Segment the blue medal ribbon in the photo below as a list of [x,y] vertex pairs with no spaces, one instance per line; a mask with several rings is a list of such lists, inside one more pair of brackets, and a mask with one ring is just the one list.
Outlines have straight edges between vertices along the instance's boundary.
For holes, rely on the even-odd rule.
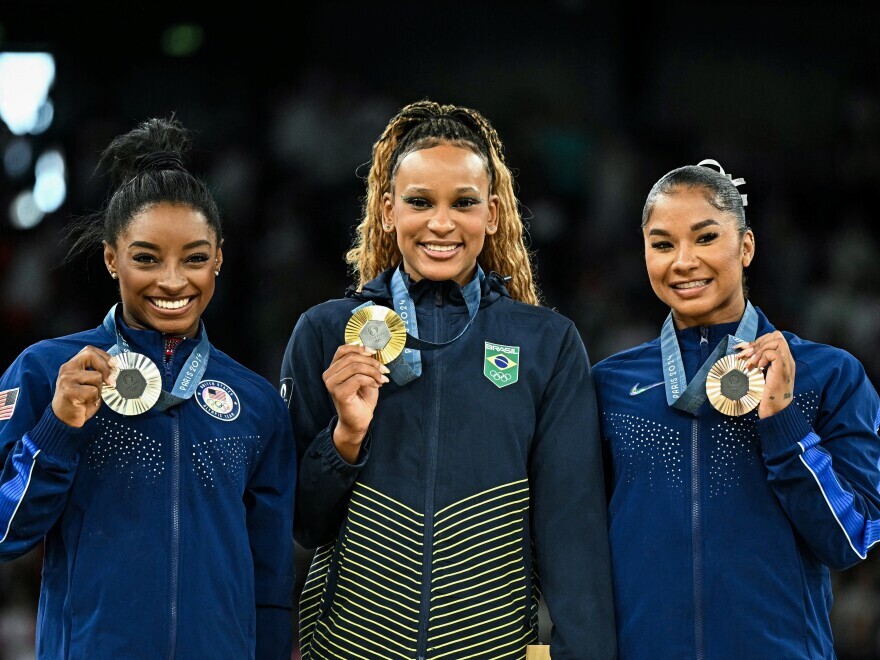
[[[396,384],[403,385],[419,377],[422,373],[421,350],[432,350],[452,343],[460,338],[468,329],[477,315],[481,294],[481,285],[486,275],[477,263],[475,275],[461,290],[463,298],[469,312],[469,320],[460,333],[447,342],[431,342],[419,338],[415,305],[404,282],[402,274],[402,265],[395,270],[391,282],[391,291],[395,310],[403,321],[407,332],[405,348],[399,356],[386,365],[390,371],[389,376]],[[352,313],[364,307],[375,304],[371,301],[352,309]]]
[[[207,368],[210,352],[210,346],[204,325],[200,319],[201,339],[191,353],[186,364],[179,374],[171,393],[163,390],[154,408],[161,411],[179,404],[192,397]],[[104,328],[112,335],[116,337],[116,344],[107,351],[111,355],[131,351],[129,344],[118,328],[115,318],[118,302],[109,310],[103,322]]]
[[668,405],[693,415],[707,398],[705,384],[708,373],[717,360],[737,351],[732,347],[742,342],[753,342],[756,336],[758,323],[758,315],[750,301],[746,301],[746,309],[734,335],[728,335],[721,341],[699,369],[690,383],[687,382],[685,371],[673,323],[673,316],[671,310],[664,323],[661,332],[661,346],[666,396]]

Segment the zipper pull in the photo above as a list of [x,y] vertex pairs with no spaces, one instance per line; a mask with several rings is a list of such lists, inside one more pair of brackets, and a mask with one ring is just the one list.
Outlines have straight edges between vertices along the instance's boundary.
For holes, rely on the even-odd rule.
[[700,326],[700,345],[708,345],[708,328],[704,326]]

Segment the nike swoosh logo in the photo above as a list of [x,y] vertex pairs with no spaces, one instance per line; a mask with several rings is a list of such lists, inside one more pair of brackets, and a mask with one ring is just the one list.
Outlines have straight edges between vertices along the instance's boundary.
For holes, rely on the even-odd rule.
[[630,392],[630,396],[635,396],[653,388],[664,384],[664,380],[644,387],[639,387],[639,382],[632,388]]

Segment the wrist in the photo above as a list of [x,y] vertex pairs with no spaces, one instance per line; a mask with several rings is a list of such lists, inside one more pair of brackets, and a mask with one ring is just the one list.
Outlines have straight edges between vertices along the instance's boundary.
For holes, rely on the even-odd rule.
[[333,442],[336,447],[338,453],[349,463],[355,463],[359,454],[361,446],[366,435],[366,430],[361,431],[356,429],[351,429],[347,427],[339,420],[333,432]]

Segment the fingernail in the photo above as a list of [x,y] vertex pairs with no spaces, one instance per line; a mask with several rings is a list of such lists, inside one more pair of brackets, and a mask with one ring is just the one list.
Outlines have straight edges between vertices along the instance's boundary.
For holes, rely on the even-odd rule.
[[113,368],[118,368],[119,364],[117,359],[116,356],[111,356],[109,360],[108,359],[108,364]]
[[384,364],[380,364],[380,369],[381,373],[386,374],[390,373],[390,369],[385,366]]
[[364,350],[365,354],[370,355],[375,355],[377,352],[377,350],[372,348],[364,347]]
[[380,379],[382,383],[387,383],[389,382],[389,378],[387,376],[383,375]]
[[748,346],[748,342],[742,342],[733,346],[733,348],[738,348],[736,349],[743,348],[744,348]]
[[108,383],[111,387],[115,387],[116,385],[116,376],[115,374],[111,374],[108,379]]

